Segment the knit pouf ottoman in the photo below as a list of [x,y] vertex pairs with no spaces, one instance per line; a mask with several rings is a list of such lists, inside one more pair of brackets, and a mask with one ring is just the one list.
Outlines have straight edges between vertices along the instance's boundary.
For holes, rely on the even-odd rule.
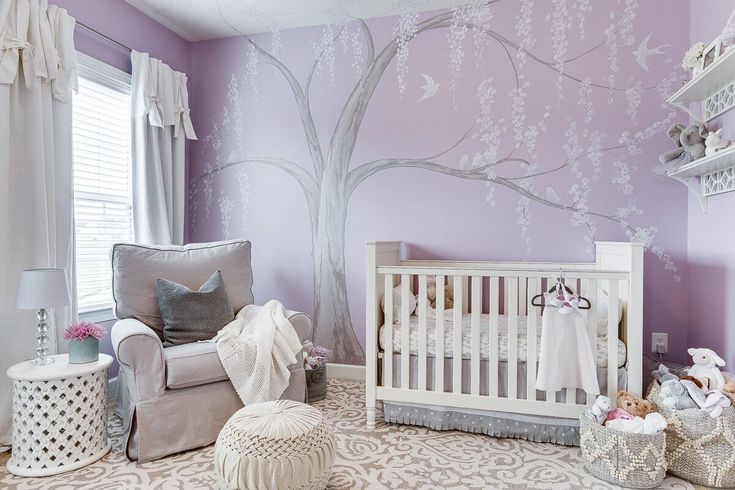
[[215,469],[221,486],[230,489],[325,489],[330,476],[335,454],[333,436],[320,410],[308,405],[288,400],[280,400],[250,405],[241,409],[231,417],[220,432],[215,445]]

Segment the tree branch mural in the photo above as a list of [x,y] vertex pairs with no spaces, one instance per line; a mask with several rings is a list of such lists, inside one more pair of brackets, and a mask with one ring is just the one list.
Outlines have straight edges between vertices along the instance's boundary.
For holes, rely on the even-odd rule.
[[[564,147],[569,158],[550,169],[540,170],[535,149],[536,136],[544,130],[545,120],[527,122],[524,106],[530,85],[518,75],[526,63],[534,63],[549,70],[559,88],[564,81],[579,85],[579,104],[588,112],[582,124],[588,127],[592,110],[590,95],[592,90],[608,91],[610,98],[619,94],[626,96],[631,117],[635,116],[641,91],[656,90],[663,96],[673,80],[668,80],[655,87],[641,87],[640,83],[625,87],[615,86],[616,58],[619,45],[631,45],[630,23],[635,14],[634,1],[628,0],[622,14],[605,33],[605,40],[577,55],[568,56],[564,34],[568,26],[560,25],[552,38],[554,60],[545,60],[530,51],[535,43],[528,28],[533,2],[522,0],[516,30],[520,41],[514,41],[492,28],[492,8],[501,0],[474,1],[467,5],[438,13],[420,21],[418,14],[409,9],[401,13],[392,39],[381,49],[377,48],[368,23],[362,19],[346,19],[335,28],[325,28],[322,41],[315,51],[315,58],[303,85],[280,58],[244,34],[250,57],[247,70],[252,77],[258,62],[272,66],[287,82],[297,107],[309,153],[309,166],[276,157],[233,155],[227,161],[208,164],[206,171],[191,181],[191,194],[203,192],[208,207],[211,200],[213,181],[226,168],[265,164],[282,170],[298,182],[306,199],[311,226],[311,242],[314,272],[313,276],[315,341],[334,350],[338,362],[364,363],[364,354],[353,329],[348,306],[344,255],[346,218],[349,200],[355,189],[376,173],[395,168],[414,168],[462,179],[485,182],[491,188],[488,199],[492,201],[495,185],[518,194],[519,225],[522,235],[526,234],[531,219],[530,204],[561,210],[570,213],[572,225],[584,227],[589,247],[593,244],[597,219],[611,221],[620,225],[631,240],[642,240],[676,274],[676,268],[664,251],[653,244],[656,229],[630,225],[629,218],[641,212],[632,201],[612,214],[590,209],[588,202],[593,177],[583,177],[579,162],[590,161],[593,175],[598,172],[605,154],[613,156],[617,182],[623,195],[630,195],[630,169],[622,152],[634,155],[638,145],[668,125],[669,120],[656,121],[652,126],[635,134],[624,133],[617,143],[603,148],[601,133],[585,126],[586,146],[579,141],[580,128],[571,123]],[[439,29],[446,29],[450,52],[450,89],[456,86],[464,56],[461,51],[467,36],[471,35],[476,57],[481,57],[488,42],[498,43],[507,55],[507,62],[515,74],[516,87],[510,94],[513,101],[512,128],[514,144],[508,154],[498,155],[503,132],[502,123],[493,109],[495,90],[492,79],[485,79],[477,89],[478,114],[470,129],[445,152],[426,158],[389,158],[354,164],[353,154],[365,115],[377,86],[386,75],[388,67],[395,63],[400,91],[405,87],[406,66],[409,46],[424,33]],[[322,147],[312,113],[310,94],[314,78],[321,68],[334,62],[334,44],[341,39],[346,44],[351,41],[357,53],[354,65],[362,72],[344,103],[326,148]],[[604,50],[612,69],[604,84],[567,73],[566,64]],[[566,201],[550,186],[542,193],[537,188],[537,179],[569,169],[576,176]],[[460,147],[470,136],[481,142],[484,150],[462,158],[458,165],[439,161],[448,151]],[[566,16],[566,1],[555,0],[552,23]],[[578,22],[582,31],[587,10],[583,9]],[[196,216],[198,201],[192,197],[192,216]],[[351,38],[347,27],[355,27]],[[523,158],[515,155],[525,149]]]

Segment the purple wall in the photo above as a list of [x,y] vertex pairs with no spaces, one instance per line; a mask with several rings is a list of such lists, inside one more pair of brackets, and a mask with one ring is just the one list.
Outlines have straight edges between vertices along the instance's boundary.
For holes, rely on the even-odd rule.
[[[494,206],[488,205],[486,185],[416,169],[398,169],[381,172],[359,186],[349,202],[346,224],[345,271],[350,311],[358,339],[364,344],[364,241],[402,239],[411,258],[497,259],[504,260],[591,260],[585,249],[583,227],[571,227],[569,212],[531,203],[530,254],[518,223],[519,194],[497,187]],[[447,89],[449,82],[446,30],[435,30],[411,42],[406,92],[401,96],[397,89],[395,65],[390,66],[375,92],[359,134],[352,164],[387,157],[416,157],[437,154],[452,146],[478,117],[477,87],[484,78],[492,77],[497,92],[492,115],[509,129],[502,135],[504,152],[512,142],[510,90],[515,82],[505,51],[494,42],[487,45],[483,65],[475,67],[471,34],[465,44],[466,55],[454,103]],[[190,176],[197,178],[210,166],[225,162],[234,156],[275,156],[289,158],[309,170],[308,150],[291,92],[283,79],[268,65],[260,63],[254,90],[247,77],[247,45],[239,38],[193,44],[190,69],[199,75],[192,96],[192,112],[201,140],[192,146]],[[190,241],[243,237],[252,240],[256,301],[279,298],[290,308],[313,311],[311,233],[305,199],[297,183],[280,170],[265,166],[248,166],[247,189],[237,180],[239,168],[226,169],[213,181],[211,207],[207,214],[205,192],[200,188],[193,197],[194,210],[190,224]],[[627,205],[631,196],[643,214],[629,218],[633,225],[657,227],[655,244],[666,250],[683,277],[686,261],[687,227],[687,194],[681,185],[652,173],[658,154],[672,146],[661,132],[641,146],[641,153],[628,157],[623,149],[605,156],[589,197],[590,207],[608,215]],[[683,75],[678,63],[689,42],[689,1],[641,1],[632,26],[632,44],[618,43],[615,85],[626,86],[640,80],[643,87],[654,86],[673,72]],[[579,83],[564,80],[562,101],[557,99],[554,72],[529,60],[521,72],[529,84],[525,123],[544,121],[547,129],[538,135],[535,160],[544,171],[566,160],[565,144],[570,123],[575,123],[583,145],[588,146]],[[677,282],[661,261],[651,254],[646,255],[644,320],[646,350],[653,331],[670,333],[671,359],[684,361],[687,342],[685,280]],[[673,112],[654,90],[643,90],[635,124],[625,112],[628,102],[624,94],[614,94],[609,102],[607,90],[591,88],[593,115],[586,129],[604,133],[604,146],[617,144],[623,131],[640,132]],[[322,144],[326,146],[340,110],[356,79],[351,58],[338,44],[333,82],[325,65],[313,82],[311,104]],[[282,59],[300,81],[305,81],[322,29],[306,28],[282,32]],[[604,41],[610,12],[596,2],[585,22],[586,40],[580,39],[576,12],[569,14],[568,58]],[[530,51],[544,59],[553,59],[551,2],[536,2],[531,31],[538,41]],[[604,84],[610,71],[609,51],[606,47],[567,64],[567,73]],[[498,3],[492,27],[515,42],[518,2]],[[537,180],[540,195],[551,185],[566,202],[577,177],[567,169]],[[637,64],[633,52],[650,32],[649,48],[667,44],[666,55],[648,57],[648,73]],[[627,197],[616,182],[615,161],[626,157],[632,167],[633,192]],[[477,139],[470,139],[437,160],[456,167],[462,155],[482,150]],[[392,34],[396,17],[371,20],[378,51]],[[598,219],[596,239],[625,241],[626,235],[618,224]],[[423,74],[430,74],[441,86],[436,96],[417,104]],[[263,46],[270,47],[270,35],[255,36]],[[587,159],[581,168],[586,177],[592,174]],[[616,19],[623,15],[621,7],[614,3]],[[675,121],[686,121],[685,115],[676,114]],[[527,156],[523,148],[515,155]]]
[[[485,186],[415,169],[396,169],[378,174],[357,188],[348,205],[345,254],[349,307],[360,341],[364,343],[364,240],[402,239],[411,257],[532,260],[587,260],[581,228],[572,228],[566,213],[532,205],[531,254],[526,253],[515,211],[519,196],[499,187],[493,208],[487,204]],[[710,198],[708,215],[678,184],[652,175],[650,169],[658,153],[670,147],[666,138],[659,134],[630,161],[638,167],[632,178],[637,205],[644,213],[631,221],[658,229],[656,243],[664,247],[685,279],[678,283],[657,258],[647,253],[645,289],[645,345],[652,331],[669,332],[673,360],[686,360],[686,345],[720,348],[729,364],[735,363],[735,343],[732,332],[735,310],[727,301],[735,285],[735,233],[728,224],[735,209],[735,193]],[[237,147],[233,130],[224,126],[225,107],[231,119],[241,109],[244,154],[288,157],[308,167],[307,149],[293,99],[284,81],[265,65],[259,67],[256,96],[246,79],[246,46],[238,38],[191,44],[120,0],[54,0],[82,22],[135,49],[148,52],[190,75],[192,111],[202,142],[191,146],[191,176],[200,175],[206,165],[224,162]],[[359,136],[353,163],[382,157],[431,155],[449,147],[477,116],[476,86],[482,78],[493,76],[497,90],[495,108],[509,123],[511,110],[507,95],[512,80],[497,45],[489,45],[484,67],[474,67],[469,41],[455,106],[446,89],[449,81],[445,32],[436,31],[411,44],[407,89],[402,98],[397,91],[395,66],[390,67],[376,91]],[[214,204],[207,219],[200,205],[188,231],[191,242],[225,238],[217,198],[222,195],[233,201],[229,236],[250,238],[254,243],[255,293],[260,302],[276,296],[292,308],[313,311],[311,235],[303,194],[292,179],[274,168],[248,167],[249,190],[244,198],[232,172],[213,183]],[[718,34],[734,6],[730,0],[691,2],[642,2],[634,23],[634,44],[619,47],[617,81],[622,84],[641,77],[644,85],[654,85],[672,71],[687,48],[695,41],[708,41]],[[525,76],[532,86],[527,106],[528,120],[537,120],[550,104],[552,114],[546,132],[539,136],[537,147],[541,169],[566,158],[562,148],[569,120],[582,121],[577,86],[565,82],[564,99],[557,104],[553,73],[527,63]],[[312,104],[322,143],[326,145],[341,104],[355,80],[349,56],[336,49],[335,80],[331,83],[326,66],[314,79]],[[593,90],[594,126],[613,142],[624,129],[640,130],[667,114],[658,97],[644,92],[636,128],[624,114],[625,98],[607,104],[607,93]],[[313,58],[312,44],[321,39],[318,27],[283,32],[282,58],[303,81]],[[79,29],[75,39],[79,50],[129,72],[129,54]],[[585,24],[587,40],[579,40],[576,14],[570,14],[570,54],[604,40],[607,14],[596,3]],[[607,158],[591,199],[592,206],[612,212],[626,202],[611,179],[613,159]],[[570,65],[569,73],[603,82],[610,66],[605,55],[584,57]],[[649,46],[668,44],[666,56],[649,58],[650,73],[640,71],[631,53],[649,32],[653,32]],[[549,60],[553,56],[545,11],[533,14],[532,31],[538,42],[531,51]],[[516,5],[505,5],[495,15],[498,31],[515,41]],[[441,84],[437,96],[417,105],[424,72]],[[379,47],[390,37],[395,18],[370,21]],[[598,222],[598,239],[625,240],[618,224]],[[563,198],[573,178],[568,172],[538,183],[554,187]],[[479,146],[472,140],[441,158],[443,163],[456,163],[462,154],[471,153]],[[730,112],[714,122],[713,127],[725,126],[726,135],[735,139],[735,116]],[[239,82],[239,95],[234,101],[227,98],[232,78]],[[270,36],[256,37],[268,47]]]
[[[80,22],[133,49],[149,53],[153,56],[162,60],[176,70],[187,72],[189,43],[185,40],[122,0],[52,0],[52,3],[68,10],[68,12]],[[77,50],[101,60],[127,72],[131,71],[130,53],[105,41],[81,28],[75,30],[75,42]]]
[[[52,0],[52,3],[66,9],[73,18],[131,48],[149,53],[162,60],[176,70],[187,72],[188,68],[189,43],[171,31],[121,0]],[[126,51],[77,26],[75,33],[75,44],[77,50],[107,63],[129,73],[131,69],[130,54]],[[101,322],[108,332],[100,347],[101,352],[113,355],[109,334],[113,322]],[[119,367],[116,361],[108,372],[110,377],[116,376]]]
[[[697,200],[693,196],[689,197],[687,246],[688,260],[687,268],[688,314],[688,343],[693,347],[709,347],[720,353],[731,371],[735,363],[735,306],[731,300],[735,295],[735,228],[732,224],[735,213],[735,193],[727,193],[709,198],[708,213],[703,212]],[[707,44],[719,34],[735,6],[731,0],[713,0],[706,2],[691,2],[690,45],[701,40]],[[709,123],[710,129],[724,128],[723,135],[735,140],[735,109]]]

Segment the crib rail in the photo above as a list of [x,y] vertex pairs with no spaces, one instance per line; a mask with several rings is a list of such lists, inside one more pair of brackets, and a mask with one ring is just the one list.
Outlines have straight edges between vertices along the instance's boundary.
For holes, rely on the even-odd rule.
[[[586,328],[593,352],[597,353],[598,337],[604,338],[607,358],[606,395],[614,397],[618,389],[618,337],[628,339],[628,343],[642,343],[639,295],[642,266],[620,267],[624,261],[604,260],[600,256],[594,264],[520,264],[487,262],[400,261],[400,245],[396,242],[377,242],[368,245],[366,382],[367,390],[368,426],[373,426],[376,400],[419,403],[570,418],[576,418],[595,398],[579,390],[557,392],[536,390],[539,325],[542,309],[531,305],[531,298],[552,286],[563,268],[565,283],[590,300],[592,307],[587,313]],[[604,332],[598,332],[599,296],[603,288],[609,304]],[[635,392],[640,383],[637,362],[628,362],[628,388]],[[632,311],[635,318],[628,318],[618,325],[618,304],[627,305],[628,317]],[[435,283],[436,308],[432,309],[427,298],[431,280]],[[453,296],[453,309],[445,310],[445,287]],[[384,314],[379,302],[385,292],[391,292],[398,286],[397,294],[385,294]],[[637,355],[640,348],[628,346],[628,356]],[[380,349],[378,334],[383,324],[383,345]],[[416,297],[416,310],[412,313],[410,306],[412,297]],[[400,332],[400,343],[394,346],[394,336]],[[487,335],[486,346],[481,343],[482,335]],[[518,341],[526,338],[525,347]]]

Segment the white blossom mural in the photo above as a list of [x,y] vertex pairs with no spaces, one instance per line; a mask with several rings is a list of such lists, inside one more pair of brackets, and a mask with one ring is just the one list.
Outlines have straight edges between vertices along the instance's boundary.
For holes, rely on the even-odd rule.
[[[591,39],[590,18],[603,4],[586,0],[554,0],[547,17],[535,15],[540,5],[532,0],[512,1],[517,6],[512,39],[498,30],[494,11],[500,0],[473,0],[448,10],[419,15],[422,0],[401,1],[391,39],[379,45],[367,20],[349,17],[349,2],[343,1],[334,23],[324,26],[312,43],[314,58],[306,77],[301,81],[278,54],[288,48],[274,27],[270,47],[243,34],[246,44],[245,78],[231,77],[226,107],[202,142],[209,159],[191,181],[192,227],[196,227],[196,215],[210,216],[214,184],[225,169],[238,167],[239,202],[221,193],[217,199],[223,236],[229,237],[233,207],[243,207],[242,229],[246,229],[250,182],[245,169],[256,164],[278,168],[296,180],[306,200],[310,222],[313,273],[315,341],[334,350],[338,362],[362,363],[365,355],[353,329],[348,305],[345,275],[345,225],[350,197],[360,185],[381,171],[399,168],[415,168],[460,179],[482,182],[487,186],[488,213],[497,209],[496,190],[502,188],[517,195],[515,208],[503,210],[515,213],[517,229],[529,255],[534,247],[531,234],[538,208],[551,208],[567,214],[569,226],[584,229],[586,250],[591,254],[600,222],[615,223],[630,240],[642,241],[678,280],[677,267],[656,241],[656,226],[639,224],[644,211],[637,207],[633,175],[641,170],[630,160],[650,138],[667,128],[675,116],[672,112],[648,125],[638,110],[644,93],[665,99],[680,76],[675,72],[657,85],[648,85],[641,80],[619,76],[621,56],[631,56],[637,39],[633,27],[639,5],[635,0],[605,3],[606,29],[596,34],[597,44],[570,47],[570,32],[583,39]],[[467,132],[457,141],[446,143],[451,151],[473,142],[473,149],[454,162],[444,157],[449,150],[427,158],[390,157],[361,162],[353,161],[361,126],[378,84],[385,78],[395,83],[404,100],[426,104],[438,93],[455,96],[466,65],[492,67],[476,88],[476,112],[467,115]],[[308,166],[273,154],[249,155],[243,143],[244,97],[257,95],[259,71],[273,68],[286,83],[297,109],[308,150]],[[336,51],[351,53],[349,65],[358,75],[329,134],[318,131],[310,98],[315,79],[334,84]],[[426,33],[444,30],[448,52],[445,86],[438,84],[434,75],[423,74],[423,92],[405,98],[409,77],[422,75],[411,71],[411,54]],[[631,123],[623,134],[608,134],[593,102],[595,93],[604,93],[609,104],[616,104]],[[558,163],[544,160],[536,143],[552,124],[562,125],[565,137],[559,144],[566,158]],[[592,196],[605,166],[609,166],[619,202],[609,211],[594,208]],[[540,111],[529,111],[529,98],[538,87],[527,73],[543,69],[556,94]],[[606,72],[579,76],[569,65],[594,56],[605,61]],[[512,73],[516,84],[508,91],[499,91],[493,72]],[[222,155],[219,149],[224,131],[236,142],[234,154]],[[562,104],[574,107],[582,116],[565,120],[557,115]],[[545,31],[543,42],[549,42],[551,59],[536,53],[542,26]],[[503,114],[497,110],[499,98],[509,98],[511,111]],[[490,58],[490,45],[499,45],[507,56]]]

